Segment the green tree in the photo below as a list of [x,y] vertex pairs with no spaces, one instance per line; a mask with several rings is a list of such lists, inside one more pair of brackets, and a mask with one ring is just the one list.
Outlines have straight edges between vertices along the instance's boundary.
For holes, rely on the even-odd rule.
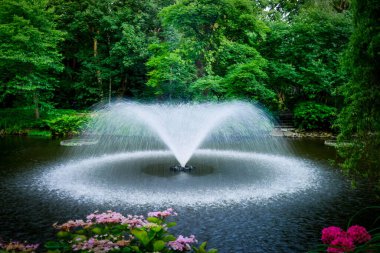
[[[264,40],[267,28],[263,22],[259,20],[256,6],[253,1],[221,0],[216,1],[204,0],[182,0],[163,9],[159,14],[165,30],[162,43],[166,43],[167,55],[179,54],[184,64],[181,69],[191,76],[193,69],[196,69],[196,77],[193,77],[193,83],[181,87],[188,87],[187,92],[198,100],[210,99],[247,98],[264,100],[259,91],[263,90],[257,87],[264,87],[262,83],[265,75],[262,70],[265,66],[265,61],[256,49],[257,45]],[[160,75],[165,75],[164,71],[159,71],[150,63],[153,73]],[[156,87],[164,85],[149,79],[148,84],[154,83]],[[173,59],[162,55],[164,59]],[[248,78],[253,78],[247,83]],[[186,77],[187,81],[192,79]]]
[[195,68],[185,59],[181,56],[181,52],[178,50],[171,52],[168,45],[165,42],[160,44],[152,44],[150,47],[153,52],[153,56],[148,59],[147,66],[152,70],[148,72],[149,80],[146,84],[154,90],[154,95],[164,98],[173,99],[184,99],[188,98],[188,91],[187,93],[188,86],[195,78]]
[[216,54],[222,42],[226,40],[253,45],[265,37],[266,27],[257,17],[257,10],[253,2],[246,0],[242,1],[232,0],[219,0],[215,1],[205,0],[182,0],[173,5],[166,7],[160,13],[164,27],[172,27],[178,30],[182,37],[192,41],[192,47],[187,49],[192,51],[197,69],[198,76],[213,75],[215,66],[218,65]]
[[380,10],[380,1],[376,0],[353,0],[354,17],[353,15],[354,30],[348,48],[345,53],[344,64],[351,80],[340,88],[345,98],[345,106],[339,116],[337,123],[341,131],[338,139],[341,143],[349,141],[353,145],[340,145],[339,151],[344,159],[343,168],[348,170],[353,176],[363,176],[378,182],[380,181],[380,112],[380,24],[379,16]]
[[62,45],[65,67],[65,72],[60,76],[62,93],[54,98],[64,106],[86,107],[101,101],[109,100],[113,97],[139,97],[144,96],[147,70],[145,64],[148,58],[148,44],[154,42],[160,28],[157,13],[162,7],[172,2],[167,0],[159,1],[154,1],[100,0],[85,0],[81,1],[71,0],[51,0],[50,4],[54,6],[56,14],[60,16],[59,27],[68,33],[68,37]]
[[[300,10],[298,15],[294,16],[291,21],[283,20],[278,20],[267,22],[271,29],[266,40],[260,47],[260,52],[269,62],[266,71],[268,75],[268,86],[276,92],[279,102],[279,110],[293,110],[297,107],[298,112],[307,107],[300,105],[305,102],[312,102],[319,105],[318,108],[322,108],[320,118],[330,119],[330,125],[323,121],[313,127],[326,126],[331,125],[333,117],[324,117],[325,111],[335,111],[341,100],[337,94],[337,88],[348,80],[345,73],[340,67],[340,58],[351,32],[350,15],[347,11],[339,12],[335,10],[331,0],[322,0],[318,1],[305,1]],[[307,110],[303,113],[298,115],[307,115]]]
[[54,88],[54,73],[62,71],[61,57],[57,45],[63,38],[63,33],[57,29],[54,21],[55,17],[51,9],[47,9],[47,0],[37,0],[33,1],[23,0],[2,0],[0,6],[0,67],[1,99],[10,99],[14,102],[21,97],[26,101],[18,101],[22,104],[29,104],[33,101],[36,119],[40,116],[39,108],[41,104],[49,105]]
[[305,2],[305,0],[257,0],[256,2],[259,7],[263,10],[263,14],[266,19],[274,21],[279,20],[290,20],[299,13],[299,11],[302,6]]

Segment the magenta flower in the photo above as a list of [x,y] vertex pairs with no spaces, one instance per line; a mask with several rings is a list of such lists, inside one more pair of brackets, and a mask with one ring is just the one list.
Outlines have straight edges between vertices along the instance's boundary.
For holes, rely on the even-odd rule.
[[172,241],[168,243],[168,246],[174,250],[179,251],[184,251],[191,250],[191,248],[190,244],[198,242],[197,241],[194,235],[192,235],[189,237],[184,237],[181,235],[174,241]]
[[329,246],[327,250],[327,252],[332,253],[341,253],[350,252],[354,251],[355,247],[353,240],[350,237],[346,236],[342,235],[344,236],[339,236],[332,241]]
[[151,217],[164,218],[170,216],[177,216],[177,214],[178,213],[174,212],[173,208],[168,208],[168,209],[164,211],[160,211],[150,212],[149,211],[148,216]]
[[329,244],[334,240],[340,236],[344,235],[345,233],[340,227],[332,226],[325,228],[322,231],[322,235],[321,239],[324,244]]
[[347,233],[348,236],[352,239],[355,244],[359,244],[364,243],[370,240],[371,240],[371,236],[364,227],[357,225],[355,225],[348,228]]

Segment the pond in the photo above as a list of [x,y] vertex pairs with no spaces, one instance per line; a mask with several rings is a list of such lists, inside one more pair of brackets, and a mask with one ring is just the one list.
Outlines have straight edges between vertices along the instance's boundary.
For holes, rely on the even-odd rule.
[[[166,169],[171,163],[170,159],[147,160],[144,164],[139,162],[138,173],[123,174],[122,169],[125,164],[132,168],[137,165],[131,161],[122,159],[109,164],[109,171],[105,172],[94,164],[96,173],[85,174],[89,168],[83,168],[77,176],[64,172],[74,167],[59,167],[70,159],[76,164],[75,153],[81,147],[68,147],[60,146],[60,140],[25,137],[2,137],[0,141],[0,238],[4,240],[27,240],[31,242],[38,242],[51,239],[54,234],[53,223],[57,222],[61,223],[71,219],[79,219],[96,210],[105,211],[110,209],[125,214],[145,214],[150,211],[172,207],[180,214],[176,218],[178,226],[173,229],[173,233],[187,235],[194,234],[199,241],[208,241],[210,246],[218,248],[220,252],[304,252],[311,249],[320,243],[320,232],[323,227],[333,225],[345,227],[350,217],[362,208],[376,204],[375,196],[363,188],[353,189],[347,179],[329,163],[337,157],[334,148],[323,145],[323,140],[313,139],[289,139],[288,143],[292,152],[292,156],[303,166],[314,169],[311,185],[303,186],[304,181],[294,181],[292,185],[300,184],[300,188],[294,187],[286,188],[282,181],[270,186],[262,184],[269,189],[262,192],[266,197],[248,191],[257,191],[250,188],[240,188],[250,182],[247,176],[257,157],[248,159],[234,173],[230,173],[235,164],[234,158],[223,160],[223,166],[215,165],[216,162],[202,163],[204,153],[195,154],[191,161],[196,165],[198,171],[172,175]],[[223,194],[226,188],[234,190],[233,200],[228,199],[228,191],[220,198],[213,196],[213,201],[201,201],[208,198],[207,193],[203,196],[196,190],[204,184],[196,185],[199,180],[211,177],[221,190],[209,193],[214,195]],[[177,190],[182,179],[184,183],[180,194],[170,195],[158,201],[153,201],[145,196],[160,193],[158,187],[164,180],[171,180]],[[138,188],[140,180],[154,179],[151,187],[147,187],[145,192],[137,197],[130,191],[117,191],[127,185]],[[115,182],[100,195],[86,193],[86,188],[96,185],[101,190],[105,186],[100,178],[115,177]],[[297,171],[285,162],[278,177],[283,180],[297,180]],[[378,214],[368,210],[354,220],[355,224],[370,226]],[[265,181],[268,175],[257,172],[252,180]],[[92,184],[80,180],[87,175]],[[189,194],[190,198],[180,198],[181,194]],[[170,198],[178,198],[178,201],[169,202]],[[164,189],[170,193],[171,184]],[[286,170],[293,174],[288,179]],[[277,174],[276,170],[272,168],[271,174]]]

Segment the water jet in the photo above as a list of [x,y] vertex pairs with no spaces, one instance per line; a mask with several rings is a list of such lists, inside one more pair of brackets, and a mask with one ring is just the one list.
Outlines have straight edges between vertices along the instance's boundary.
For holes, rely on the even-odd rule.
[[94,116],[80,140],[85,143],[88,137],[94,145],[84,145],[77,148],[73,147],[76,159],[72,162],[65,163],[46,172],[39,183],[56,192],[78,199],[87,199],[98,203],[111,202],[126,202],[132,204],[149,204],[162,205],[166,204],[187,205],[233,203],[268,199],[280,194],[290,194],[314,187],[316,178],[314,169],[298,159],[291,156],[285,140],[271,135],[274,125],[270,116],[259,106],[247,102],[234,101],[221,103],[144,104],[133,102],[119,102],[102,107],[94,112]]
[[[347,220],[347,210],[356,212],[352,207],[360,209],[357,204],[362,202],[362,207],[369,205],[374,198],[356,190],[351,190],[349,183],[327,164],[326,160],[335,158],[335,149],[326,147],[321,140],[291,139],[271,136],[272,122],[263,109],[249,103],[239,102],[196,104],[144,104],[129,102],[121,102],[100,108],[94,112],[93,121],[89,123],[86,132],[68,146],[60,146],[58,140],[9,137],[0,139],[1,170],[0,185],[4,204],[0,209],[2,235],[10,239],[21,230],[26,232],[17,239],[36,241],[51,235],[50,230],[52,222],[76,218],[93,211],[111,209],[135,214],[172,207],[180,213],[179,223],[185,224],[184,232],[193,233],[204,239],[210,238],[209,243],[223,252],[273,252],[303,252],[312,247],[310,238],[314,238],[314,242],[319,241],[320,229],[306,231],[304,227],[319,228],[340,218],[341,224]],[[190,172],[172,172],[170,167],[179,163],[196,167]],[[243,245],[235,243],[242,240],[248,242]],[[227,231],[235,231],[226,238]],[[79,142],[89,145],[75,145]]]

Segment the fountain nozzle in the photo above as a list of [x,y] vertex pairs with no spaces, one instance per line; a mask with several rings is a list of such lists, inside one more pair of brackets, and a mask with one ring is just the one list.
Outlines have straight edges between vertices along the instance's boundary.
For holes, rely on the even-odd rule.
[[177,172],[189,172],[195,169],[195,167],[190,165],[188,165],[182,166],[178,164],[179,165],[174,165],[170,167],[170,171]]

